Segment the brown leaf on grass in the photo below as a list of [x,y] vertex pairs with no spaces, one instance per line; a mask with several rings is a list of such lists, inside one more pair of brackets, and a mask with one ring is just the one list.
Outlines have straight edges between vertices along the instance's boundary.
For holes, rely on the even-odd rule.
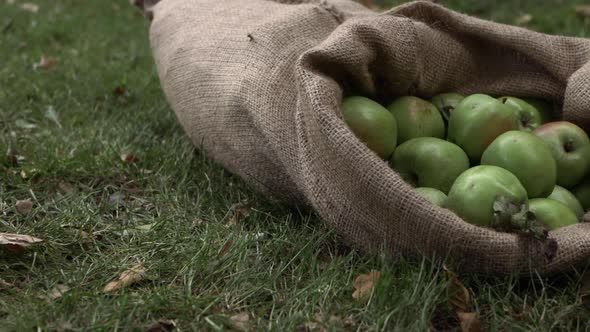
[[122,97],[126,95],[127,91],[126,86],[122,85],[118,86],[113,89],[113,93],[115,96]]
[[463,285],[459,280],[456,274],[451,271],[445,266],[442,266],[445,272],[449,281],[447,288],[448,303],[455,311],[468,312],[470,305],[470,297],[469,292]]
[[15,287],[13,284],[8,282],[1,278],[0,279],[0,289],[11,289]]
[[245,331],[249,329],[249,314],[246,312],[242,312],[231,316],[230,319],[232,326],[236,329],[240,331]]
[[32,13],[36,13],[39,11],[39,7],[37,4],[31,3],[22,3],[20,7],[24,10]]
[[68,320],[60,319],[55,323],[56,329],[57,332],[73,331],[75,329],[73,323]]
[[318,253],[318,254],[316,258],[317,267],[321,272],[325,271],[328,266],[332,261],[333,257],[324,251],[323,250]]
[[12,167],[18,167],[19,164],[18,155],[12,152],[9,152],[6,156],[6,164]]
[[20,234],[4,233],[0,233],[0,246],[10,251],[17,253],[21,253],[27,248],[34,244],[39,243],[44,241],[38,238],[27,235]]
[[522,321],[524,317],[524,312],[516,312],[511,314],[512,318],[518,321]]
[[344,327],[349,328],[353,328],[357,326],[357,323],[354,319],[352,315],[350,315],[348,316],[343,318],[342,321]]
[[579,5],[575,7],[575,12],[579,15],[585,17],[590,17],[590,5]]
[[43,55],[41,55],[39,62],[33,64],[33,69],[48,69],[54,66],[56,62],[54,58]]
[[324,313],[318,312],[319,313],[315,313],[312,320],[308,321],[302,326],[301,326],[296,330],[298,331],[315,332],[323,332],[326,330],[325,327],[325,323],[326,317]]
[[85,231],[80,228],[73,225],[66,225],[68,224],[60,226],[63,228],[69,229],[70,231],[74,233],[81,239],[85,241],[91,241],[94,236]]
[[445,266],[442,266],[445,272],[448,280],[447,292],[448,304],[455,313],[462,332],[477,332],[481,331],[481,327],[478,313],[470,312],[471,302],[469,292],[459,280],[456,274]]
[[450,307],[447,302],[443,302],[436,305],[433,313],[431,319],[431,331],[454,331],[458,330],[460,324],[457,315]]
[[145,331],[146,332],[167,332],[172,331],[177,328],[176,327],[176,323],[174,321],[161,318],[163,319],[160,319],[155,323],[148,327]]
[[217,257],[220,258],[226,255],[227,253],[233,245],[235,240],[231,239],[226,242],[226,243],[220,251]]
[[34,168],[27,171],[22,170],[20,173],[22,179],[31,181],[32,184],[38,184],[41,180],[41,174],[40,170]]
[[138,160],[138,159],[134,154],[130,153],[122,153],[120,157],[123,163],[127,164],[128,165],[136,163]]
[[56,300],[62,297],[65,293],[69,291],[71,289],[67,286],[62,284],[57,284],[47,295],[43,297],[48,300]]
[[15,207],[17,212],[23,215],[27,215],[31,213],[33,205],[32,201],[29,199],[25,199],[27,200],[17,200]]
[[380,276],[380,272],[376,270],[372,270],[368,273],[359,275],[353,282],[354,291],[352,297],[357,300],[363,300],[370,295],[372,291],[374,286],[378,281]]
[[109,282],[102,291],[106,293],[115,291],[122,288],[130,286],[143,280],[146,278],[145,267],[144,269],[143,262],[134,266],[130,269],[123,272],[121,274],[117,280]]
[[227,225],[236,225],[240,222],[244,220],[249,216],[251,207],[249,203],[244,201],[245,202],[236,203],[231,206],[230,210],[232,214],[228,221]]
[[325,330],[324,326],[320,323],[313,321],[310,321],[306,322],[301,330],[303,331],[310,332],[324,332]]
[[125,196],[123,193],[119,192],[116,192],[108,196],[108,203],[113,207],[123,207],[126,205],[125,200]]
[[58,188],[63,192],[67,194],[73,193],[75,189],[74,188],[72,185],[66,182],[62,181],[61,180],[58,184]]
[[460,323],[461,331],[464,332],[481,332],[481,326],[478,313],[470,312],[456,312]]

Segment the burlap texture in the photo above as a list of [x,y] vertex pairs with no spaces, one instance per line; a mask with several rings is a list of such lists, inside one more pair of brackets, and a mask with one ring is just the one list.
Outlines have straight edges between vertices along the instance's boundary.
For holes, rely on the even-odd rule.
[[481,92],[490,94],[543,97],[563,106],[563,118],[590,129],[590,41],[586,39],[553,36],[465,16],[429,2],[415,2],[395,8],[385,13],[376,13],[348,0],[173,0],[145,1],[145,9],[151,19],[150,40],[162,87],[181,124],[196,146],[206,151],[210,157],[263,192],[291,203],[314,208],[321,218],[357,247],[369,252],[385,250],[395,257],[450,256],[461,271],[502,274],[518,271],[523,274],[535,271],[544,274],[565,271],[587,262],[590,256],[590,223],[571,226],[549,233],[558,245],[557,256],[547,259],[547,246],[529,238],[470,225],[448,210],[434,206],[419,196],[384,162],[362,144],[343,122],[339,108],[342,95],[350,93],[362,94],[386,102],[396,96],[410,94],[428,97],[440,92],[455,91],[465,94]]

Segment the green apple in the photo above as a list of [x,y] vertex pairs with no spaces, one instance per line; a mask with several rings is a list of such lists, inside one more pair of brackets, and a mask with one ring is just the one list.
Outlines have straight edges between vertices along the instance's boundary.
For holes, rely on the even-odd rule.
[[577,185],[572,189],[572,192],[581,204],[584,211],[590,209],[590,177],[587,176]]
[[534,130],[533,133],[542,139],[549,148],[556,162],[557,168],[557,184],[566,188],[570,188],[577,184],[584,176],[590,168],[590,140],[587,134],[579,127],[571,122],[561,121],[547,123]]
[[412,96],[403,96],[393,101],[387,108],[394,116],[397,122],[398,127],[398,145],[413,138],[422,137],[431,137],[444,138],[445,132],[445,126],[442,117],[434,105],[420,98]]
[[465,151],[472,162],[476,163],[480,161],[481,156],[487,147],[501,134],[507,131],[519,129],[520,123],[517,110],[512,106],[503,104],[498,100],[487,95],[479,94],[475,94],[467,97],[460,102],[454,110],[449,121],[448,134],[448,140],[458,145]]
[[558,228],[579,223],[578,219],[572,210],[561,202],[550,199],[542,198],[537,198],[529,200],[529,210],[534,214],[536,219],[541,222],[549,228],[549,230],[554,230]]
[[436,188],[444,193],[448,192],[457,177],[462,173],[469,168],[469,160],[464,151],[458,146],[442,139],[431,137],[421,137],[412,139],[401,144],[396,149],[391,160],[392,168],[400,174],[404,180],[414,186]]
[[510,231],[519,231],[531,234],[538,238],[545,239],[547,235],[547,230],[535,220],[533,215],[528,211],[528,205],[527,192],[515,175],[500,167],[489,165],[481,165],[469,169],[457,178],[448,195],[446,207],[454,212],[466,221],[475,225],[491,227],[501,230]]
[[519,98],[513,97],[502,97],[498,99],[503,103],[514,107],[518,110],[520,125],[520,130],[531,132],[542,124],[542,120],[541,115],[537,109],[528,103],[523,100]]
[[554,121],[555,118],[554,113],[554,109],[553,104],[543,99],[530,97],[523,97],[519,99],[521,99],[528,103],[528,104],[532,106],[537,110],[541,117],[541,122],[542,124]]
[[582,218],[584,213],[584,209],[579,201],[574,194],[565,188],[560,186],[556,185],[551,194],[546,198],[555,200],[560,202],[566,205],[569,209],[573,211],[576,216],[580,219]]
[[538,137],[528,132],[515,130],[504,133],[497,137],[488,147],[484,152],[481,159],[481,165],[492,165],[504,168],[514,174],[519,180],[526,190],[529,198],[546,197],[551,194],[556,183],[556,164],[551,152],[544,142]]
[[417,187],[419,188],[415,188],[415,189],[420,195],[428,200],[432,203],[441,207],[444,207],[447,197],[443,192],[439,190],[434,188],[422,187]]
[[438,109],[446,123],[449,120],[452,112],[455,108],[465,97],[457,93],[441,93],[431,98],[431,103]]
[[343,98],[342,105],[342,114],[345,122],[356,136],[381,158],[388,159],[392,154],[397,144],[397,126],[395,118],[386,108],[374,101],[368,98],[360,96],[351,96]]

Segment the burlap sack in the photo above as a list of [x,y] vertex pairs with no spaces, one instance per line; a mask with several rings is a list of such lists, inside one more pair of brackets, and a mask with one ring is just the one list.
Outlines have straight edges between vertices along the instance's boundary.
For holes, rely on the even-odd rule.
[[502,274],[518,271],[523,274],[535,271],[545,274],[567,270],[587,262],[590,256],[590,223],[571,226],[549,233],[559,246],[556,256],[549,260],[547,245],[525,237],[470,225],[448,210],[434,206],[419,196],[389,167],[358,140],[343,122],[339,108],[343,94],[352,93],[362,94],[385,102],[399,95],[413,94],[425,97],[447,91],[542,97],[563,105],[563,118],[590,129],[590,40],[552,36],[465,16],[429,2],[415,2],[400,6],[385,13],[376,13],[348,0],[144,0],[144,7],[151,21],[150,39],[162,87],[181,124],[196,146],[206,151],[209,156],[265,193],[292,203],[311,207],[352,244],[371,253],[384,249],[395,257],[450,256],[462,271]]

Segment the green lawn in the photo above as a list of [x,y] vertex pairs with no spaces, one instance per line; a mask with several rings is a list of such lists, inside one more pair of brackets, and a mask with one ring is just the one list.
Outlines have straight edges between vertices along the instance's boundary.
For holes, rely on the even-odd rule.
[[[270,202],[191,147],[163,96],[149,50],[146,21],[125,1],[34,0],[40,7],[36,14],[22,9],[20,0],[0,2],[0,232],[29,234],[46,240],[22,254],[0,250],[0,331],[63,330],[144,330],[162,318],[175,321],[178,331],[235,329],[230,317],[246,312],[250,330],[303,331],[308,330],[423,331],[433,327],[457,327],[447,309],[447,280],[439,265],[427,261],[389,263],[380,257],[363,257],[345,245],[313,215]],[[478,312],[486,330],[587,330],[590,311],[581,304],[579,274],[573,273],[549,279],[531,275],[531,280],[459,276],[471,293],[473,309]],[[577,16],[572,7],[580,1],[491,1],[451,0],[442,3],[461,11],[511,24],[526,12],[533,16],[527,26],[538,31],[588,37],[590,21]],[[102,293],[104,285],[137,263],[144,263],[147,276],[143,281],[111,294]],[[373,269],[382,271],[376,290],[367,302],[352,299],[354,277]],[[26,216],[15,211],[16,200],[32,199],[33,211]],[[57,284],[71,288],[59,299],[45,298]],[[43,54],[56,60],[51,67],[32,69]],[[131,154],[136,160],[121,161],[122,153]],[[248,201],[248,215],[236,204]]]

